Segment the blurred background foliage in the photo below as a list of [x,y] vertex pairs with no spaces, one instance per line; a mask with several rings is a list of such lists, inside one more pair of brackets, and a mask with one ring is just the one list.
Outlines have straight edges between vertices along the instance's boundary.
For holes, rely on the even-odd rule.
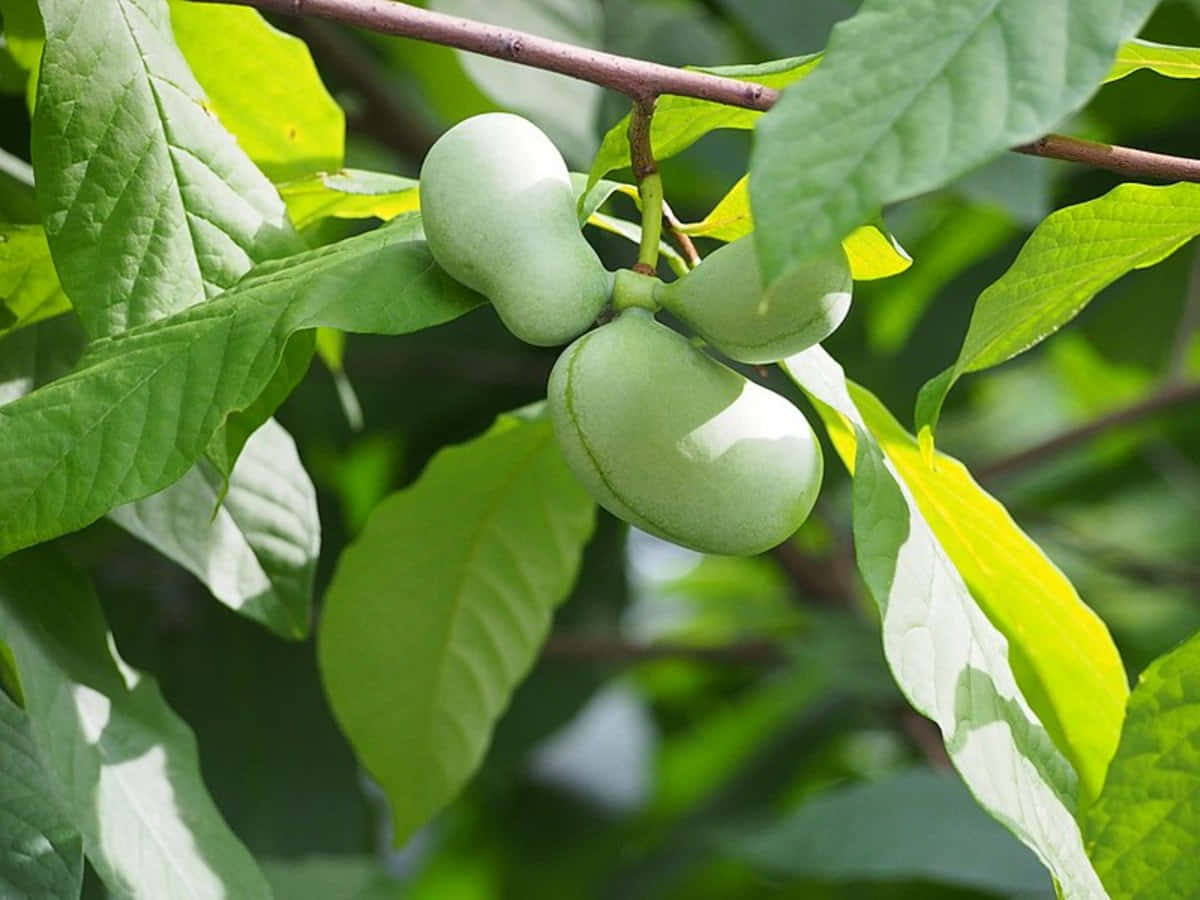
[[[197,732],[206,781],[232,827],[264,864],[280,898],[457,898],[1052,897],[1049,880],[1031,854],[976,808],[958,781],[944,777],[945,759],[933,727],[907,710],[884,666],[872,609],[853,570],[846,475],[829,451],[828,477],[818,512],[787,547],[758,559],[701,558],[602,519],[577,587],[559,614],[545,653],[498,728],[486,765],[459,800],[400,851],[392,849],[383,802],[356,765],[323,700],[311,641],[288,645],[212,601],[192,577],[109,524],[90,529],[71,548],[93,570],[122,654],[157,675],[167,699]],[[938,445],[968,463],[1109,623],[1132,675],[1200,626],[1200,409],[1182,405],[1053,454],[1013,455],[1145,397],[1164,381],[1200,366],[1200,266],[1190,245],[1166,262],[1115,283],[1062,333],[994,373],[969,378],[951,397]],[[403,338],[349,337],[344,369],[361,405],[361,428],[348,418],[338,383],[319,363],[280,413],[318,487],[324,534],[320,585],[376,501],[412,481],[437,448],[481,433],[498,413],[541,398],[554,353],[521,345],[485,309],[444,327]],[[975,297],[1011,263],[1027,234],[1050,210],[1098,196],[1118,181],[1112,174],[1008,153],[945,189],[886,210],[885,220],[915,261],[903,276],[858,285],[852,315],[827,345],[849,373],[909,423],[916,390],[957,354]],[[424,150],[450,124],[485,109],[510,109],[530,116],[555,138],[573,169],[585,172],[605,130],[628,110],[623,99],[586,84],[410,41],[354,33],[322,21],[276,22],[307,41],[328,87],[347,113],[346,165],[416,176]],[[846,0],[428,0],[431,7],[670,64],[732,65],[820,50],[832,25],[857,7]],[[1200,149],[1197,85],[1142,72],[1106,87],[1063,132],[1195,157]],[[751,134],[717,131],[662,166],[668,199],[683,221],[699,221],[745,171]],[[9,26],[0,60],[5,151],[28,158],[27,98]],[[1200,45],[1200,2],[1165,1],[1142,36],[1171,43]],[[632,264],[636,249],[612,235],[588,229],[610,268]],[[316,225],[322,243],[367,225],[328,218]],[[5,196],[5,218],[29,222],[29,201]],[[763,372],[773,386],[802,401],[780,376]],[[632,204],[618,196],[610,210],[632,218]]]

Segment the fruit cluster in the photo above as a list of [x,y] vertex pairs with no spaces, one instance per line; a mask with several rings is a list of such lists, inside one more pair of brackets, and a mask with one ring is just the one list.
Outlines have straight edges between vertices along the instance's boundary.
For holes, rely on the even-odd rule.
[[[581,232],[568,170],[553,143],[533,124],[518,116],[496,113],[472,117],[446,132],[431,149],[421,170],[421,202],[426,237],[434,258],[451,276],[489,298],[506,327],[518,338],[542,347],[569,343],[549,377],[548,404],[555,433],[573,473],[603,507],[631,524],[679,544],[708,553],[751,555],[783,542],[807,519],[819,491],[823,467],[820,445],[805,416],[785,398],[741,376],[656,319],[653,309],[664,308],[727,358],[746,363],[774,362],[814,345],[838,327],[848,311],[852,286],[849,264],[842,249],[793,269],[766,290],[750,236],[727,244],[681,278],[667,284],[628,270],[609,274]],[[589,330],[613,296],[635,298],[620,304],[613,321]]]

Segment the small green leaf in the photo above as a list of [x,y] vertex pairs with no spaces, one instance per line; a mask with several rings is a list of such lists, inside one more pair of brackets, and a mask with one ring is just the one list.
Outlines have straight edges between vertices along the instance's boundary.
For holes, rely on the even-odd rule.
[[1109,70],[1120,43],[1135,34],[1158,0],[915,0],[866,0],[857,15],[834,28],[824,60],[811,77],[789,88],[759,125],[751,161],[751,197],[759,227],[756,232],[764,278],[773,282],[796,262],[838,242],[883,206],[938,187],[1011,146],[1037,138],[1086,101]]
[[354,169],[344,169],[331,173],[321,173],[279,185],[280,192],[295,226],[302,229],[326,217],[353,219],[378,218],[386,221],[402,213],[419,209],[418,183],[415,179],[384,173]]
[[[842,243],[849,259],[855,280],[872,280],[890,277],[906,270],[912,265],[912,258],[879,220],[854,230]],[[729,242],[751,233],[754,229],[748,190],[748,176],[743,176],[701,222],[684,225],[681,230],[686,234],[707,237]]]
[[305,43],[298,38],[269,26],[255,10],[177,0],[170,0],[170,14],[175,40],[207,97],[206,105],[236,138],[242,150],[274,181],[295,179],[313,172],[337,170],[343,163],[345,123],[343,111],[325,89]]
[[118,655],[97,600],[85,578],[59,554],[45,547],[0,560],[0,636],[16,661],[34,742],[62,796],[67,814],[82,836],[87,857],[114,896],[131,898],[204,897],[270,898],[269,888],[249,854],[229,829],[203,785],[193,732],[165,703],[154,680],[129,667]]
[[228,486],[207,460],[201,459],[178,481],[161,492],[110,511],[109,518],[198,577],[217,599],[240,614],[264,624],[282,637],[296,639],[307,634],[314,574],[320,543],[320,530],[315,491],[289,434],[272,418],[250,437],[232,472]]
[[43,229],[36,225],[0,225],[0,337],[14,330],[70,310],[70,303],[61,288],[50,254]]
[[1124,730],[1100,797],[1082,816],[1092,862],[1114,900],[1138,897],[1190,897],[1200,895],[1200,634],[1150,664],[1130,696]]
[[[662,160],[678,154],[711,131],[719,129],[753,130],[762,112],[692,98],[665,95],[659,98],[651,125],[651,144],[656,159]],[[819,54],[777,60],[757,65],[702,68],[696,70],[780,89],[808,75],[821,59]],[[630,165],[630,154],[627,134],[630,118],[627,114],[605,134],[589,173],[588,190],[607,173]]]
[[92,345],[74,372],[0,408],[0,453],[6,460],[5,478],[0,482],[0,555],[82,527],[116,507],[161,490],[186,473],[230,415],[254,405],[275,374],[290,336],[321,326],[381,334],[409,333],[456,318],[484,301],[438,269],[423,242],[411,239],[418,226],[407,218],[366,234],[261,267],[223,296]]
[[[1093,900],[1104,895],[1087,857],[1075,816],[1082,786],[1078,775],[1032,707],[1015,670],[1009,642],[976,601],[966,581],[914,496],[916,489],[886,452],[862,409],[866,393],[849,385],[840,367],[819,345],[786,360],[784,368],[815,402],[845,458],[853,454],[853,524],[858,567],[881,613],[884,652],[899,687],[914,708],[938,724],[947,752],[978,802],[1033,850],[1052,872],[1066,900]],[[992,535],[983,531],[973,538],[960,538],[970,544],[984,544]],[[1004,574],[997,575],[993,587],[998,593],[1004,590]],[[1018,541],[1028,558],[1028,540],[1016,532]],[[1076,627],[1083,614],[1078,610],[1070,627]],[[1083,701],[1091,698],[1078,686]]]
[[166,0],[39,0],[47,35],[32,131],[32,151],[43,223],[62,285],[91,337],[103,337],[163,317],[223,292],[257,262],[293,253],[300,248],[279,196],[207,108],[204,96],[172,38]]
[[1051,888],[1049,876],[1036,857],[999,824],[984,814],[957,777],[917,769],[874,783],[857,785],[820,794],[781,820],[729,839],[725,844],[737,855],[772,874],[824,881],[907,881],[951,885],[1002,895],[1047,893]]
[[80,894],[83,872],[83,851],[81,835],[72,824],[57,795],[52,775],[47,770],[34,742],[27,714],[0,689],[0,803],[0,893],[7,897],[46,898],[50,900],[76,900]]
[[1185,79],[1200,78],[1200,48],[1162,44],[1139,39],[1135,39],[1121,46],[1115,65],[1105,81],[1112,82],[1144,68],[1166,77]]
[[1036,345],[1075,317],[1099,291],[1130,271],[1157,264],[1200,233],[1200,184],[1181,183],[1165,186],[1122,184],[1100,198],[1056,211],[1037,227],[1008,271],[980,295],[956,363],[922,387],[916,406],[916,428],[921,433],[935,429],[945,397],[961,375],[994,366]]
[[567,469],[548,421],[506,415],[480,439],[439,452],[413,486],[388,498],[374,511],[361,535],[343,554],[326,597],[320,625],[318,652],[326,688],[335,714],[364,765],[381,784],[391,804],[396,843],[400,843],[455,796],[480,763],[492,729],[513,690],[531,666],[549,626],[552,611],[568,594],[594,523],[594,504]]

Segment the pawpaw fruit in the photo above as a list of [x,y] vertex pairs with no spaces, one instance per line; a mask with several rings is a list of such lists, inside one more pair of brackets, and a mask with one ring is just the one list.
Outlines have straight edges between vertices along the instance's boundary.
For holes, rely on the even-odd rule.
[[697,268],[656,290],[655,300],[728,358],[747,363],[767,363],[782,360],[825,339],[842,323],[850,308],[853,283],[849,262],[841,246],[788,270],[774,286],[764,287],[752,234],[725,245],[704,258]]
[[819,443],[805,416],[787,399],[743,377],[700,350],[681,335],[655,320],[650,311],[631,307],[611,322],[583,335],[562,352],[549,379],[548,404],[555,434],[573,473],[603,507],[632,524],[675,543],[707,553],[735,555],[757,554],[785,540],[807,519],[819,491],[824,466]]
[[489,298],[506,327],[521,340],[543,347],[565,344],[589,328],[609,298],[611,277],[581,232],[568,170],[558,150],[544,133],[525,118],[505,113],[487,113],[468,118],[445,132],[428,152],[420,172],[421,208],[426,239],[434,259],[453,278]]

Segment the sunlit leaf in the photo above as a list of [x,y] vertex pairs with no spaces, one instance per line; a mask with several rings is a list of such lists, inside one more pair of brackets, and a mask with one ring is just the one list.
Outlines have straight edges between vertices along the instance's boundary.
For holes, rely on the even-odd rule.
[[995,366],[1032,347],[1073,319],[1099,291],[1130,271],[1157,264],[1200,233],[1200,184],[1182,183],[1165,186],[1122,184],[1100,198],[1058,210],[1037,227],[1008,271],[979,296],[957,362],[923,386],[916,408],[916,428],[922,433],[935,429],[946,394],[962,374]]
[[0,892],[9,897],[37,897],[49,900],[76,900],[79,896],[83,873],[83,849],[80,834],[72,824],[57,796],[51,773],[47,769],[35,745],[26,713],[0,690],[0,809]]
[[[1032,699],[1018,680],[1019,663],[1012,661],[1013,644],[988,618],[914,496],[916,491],[885,451],[861,408],[865,392],[852,390],[839,366],[819,345],[787,360],[784,368],[812,398],[837,439],[840,454],[853,454],[853,495],[855,548],[860,570],[881,613],[884,652],[899,687],[916,710],[934,721],[941,730],[948,754],[980,805],[1025,842],[1052,872],[1066,900],[1091,900],[1104,894],[1086,855],[1075,815],[1085,785],[1031,705]],[[970,546],[989,539],[989,533],[960,538]],[[1030,556],[1027,540],[1017,533],[1017,547]],[[1068,627],[1077,627],[1086,609],[1067,620]]]
[[1100,798],[1084,813],[1083,824],[1090,854],[1098,873],[1114,899],[1144,896],[1183,897],[1195,895],[1200,888],[1200,634],[1150,664],[1131,693],[1124,730]]
[[280,193],[297,228],[304,228],[326,217],[354,219],[378,218],[386,221],[402,213],[419,209],[418,185],[417,180],[391,174],[353,169],[344,169],[336,172],[318,174],[279,185]]
[[0,452],[6,460],[5,478],[0,483],[0,554],[80,528],[115,507],[160,490],[185,474],[230,415],[254,405],[274,376],[290,337],[321,326],[373,333],[405,334],[456,318],[483,301],[453,281],[436,266],[423,242],[411,239],[418,226],[406,218],[372,232],[259,268],[224,296],[94,344],[73,372],[0,409]]
[[38,225],[0,225],[0,337],[11,331],[70,310],[70,304],[62,290],[51,258],[44,231]]
[[1109,70],[1120,43],[1134,35],[1156,4],[1156,0],[1002,0],[911,0],[900,5],[889,0],[867,0],[856,16],[834,27],[824,60],[811,77],[789,88],[758,126],[751,162],[751,196],[759,227],[756,231],[764,277],[771,282],[797,261],[841,240],[883,206],[938,187],[1011,146],[1037,138],[1086,101]]
[[1149,70],[1166,77],[1188,79],[1200,78],[1200,48],[1162,44],[1135,38],[1120,47],[1114,67],[1105,81],[1111,82],[1143,69]]
[[89,335],[100,338],[168,315],[224,291],[256,263],[300,249],[279,196],[207,108],[204,95],[172,39],[166,0],[39,0],[47,35],[32,131],[32,148],[38,199],[50,248],[62,283]]
[[170,14],[175,40],[206,95],[206,105],[236,138],[240,147],[271,180],[282,181],[321,171],[333,171],[342,166],[345,124],[343,111],[325,89],[304,41],[269,26],[256,11],[244,8],[170,0]]
[[207,897],[270,898],[269,889],[250,855],[228,828],[203,785],[193,732],[165,703],[154,680],[129,667],[118,655],[97,600],[85,578],[57,552],[42,547],[0,560],[0,637],[16,661],[33,740],[62,797],[67,815],[82,835],[87,857],[114,896],[134,898]]
[[440,451],[414,485],[377,506],[358,539],[344,552],[326,597],[319,632],[319,659],[333,710],[361,760],[387,793],[398,843],[455,796],[480,762],[493,727],[515,687],[529,669],[547,631],[553,609],[567,596],[593,525],[594,504],[567,469],[548,421],[505,415],[489,432],[472,442]]

